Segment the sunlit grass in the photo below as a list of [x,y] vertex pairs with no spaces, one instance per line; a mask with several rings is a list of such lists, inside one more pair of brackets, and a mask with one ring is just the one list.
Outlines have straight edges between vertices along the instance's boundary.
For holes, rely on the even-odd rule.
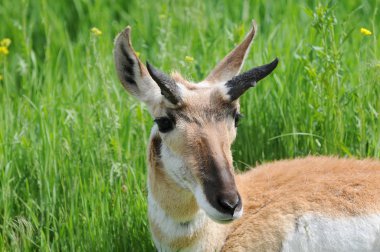
[[[134,46],[143,60],[147,59],[165,71],[178,70],[193,81],[201,80],[226,53],[241,40],[249,29],[252,17],[259,23],[259,31],[245,65],[245,69],[268,62],[278,55],[280,63],[274,74],[242,98],[242,112],[244,116],[234,148],[236,166],[244,170],[248,164],[311,154],[365,157],[380,157],[380,63],[378,26],[380,18],[376,1],[337,2],[333,4],[300,3],[296,1],[166,1],[38,1],[16,0],[1,2],[0,39],[9,38],[11,42],[0,54],[0,251],[56,250],[61,251],[153,251],[153,246],[149,233],[146,214],[146,144],[152,122],[144,106],[126,94],[116,77],[113,64],[113,39],[125,26],[131,25]],[[370,37],[360,31],[362,27],[371,32]]]

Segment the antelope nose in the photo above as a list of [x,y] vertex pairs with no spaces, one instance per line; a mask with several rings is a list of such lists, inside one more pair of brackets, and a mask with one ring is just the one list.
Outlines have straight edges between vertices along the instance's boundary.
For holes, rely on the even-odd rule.
[[220,206],[225,212],[230,214],[233,216],[235,211],[239,211],[241,209],[241,205],[242,206],[240,197],[238,193],[231,193],[233,194],[229,194],[221,196],[218,198],[218,202]]

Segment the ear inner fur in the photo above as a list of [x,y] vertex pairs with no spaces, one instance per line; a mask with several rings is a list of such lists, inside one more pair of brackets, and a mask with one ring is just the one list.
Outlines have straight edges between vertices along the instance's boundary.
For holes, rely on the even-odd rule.
[[132,46],[130,35],[132,29],[128,26],[125,30],[119,33],[115,41],[114,58],[116,71],[120,81],[126,90],[141,101],[147,104],[150,110],[156,105],[160,102],[161,97],[159,88],[149,75],[147,70],[144,64],[142,64],[140,60],[137,56]]
[[244,40],[234,49],[222,60],[218,64],[211,72],[206,78],[205,81],[211,84],[221,83],[226,82],[239,73],[244,62],[245,58],[249,51],[252,42],[255,36],[257,28],[256,22],[252,20],[252,26],[250,31]]

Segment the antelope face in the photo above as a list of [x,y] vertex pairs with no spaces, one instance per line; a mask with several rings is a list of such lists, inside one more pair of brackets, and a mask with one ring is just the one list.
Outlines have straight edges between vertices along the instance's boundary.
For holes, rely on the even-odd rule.
[[[166,170],[179,185],[193,192],[199,205],[215,220],[228,220],[239,217],[242,212],[242,204],[234,181],[232,159],[230,148],[236,136],[236,128],[239,118],[239,107],[238,102],[224,101],[222,90],[212,87],[188,90],[183,84],[177,82],[183,91],[181,105],[175,108],[161,106],[154,114],[156,124],[163,143],[162,158]],[[183,165],[172,165],[170,159],[173,154],[180,159]]]
[[255,33],[255,24],[245,39],[245,40],[221,61],[205,80],[197,84],[185,80],[178,75],[168,76],[148,63],[146,66],[140,62],[133,49],[130,40],[130,28],[128,27],[118,35],[115,44],[115,58],[117,73],[122,84],[129,92],[148,105],[150,112],[154,118],[155,125],[153,130],[157,130],[162,140],[161,159],[165,170],[177,184],[193,193],[199,206],[214,220],[220,222],[226,222],[241,217],[243,210],[241,198],[235,184],[232,157],[230,148],[236,136],[236,131],[240,115],[238,98],[249,88],[255,86],[257,82],[272,72],[277,65],[277,59],[270,64],[254,68],[242,74],[238,75]]

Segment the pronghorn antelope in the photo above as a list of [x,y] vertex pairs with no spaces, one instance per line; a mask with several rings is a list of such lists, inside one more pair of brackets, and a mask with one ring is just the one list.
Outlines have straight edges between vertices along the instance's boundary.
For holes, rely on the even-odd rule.
[[239,74],[241,68],[256,32],[254,23],[244,41],[228,54],[202,82],[196,84],[186,80],[178,74],[168,76],[148,63],[144,65],[133,50],[130,38],[131,30],[129,26],[116,37],[114,55],[118,77],[127,91],[146,104],[155,122],[151,132],[148,156],[148,212],[151,231],[155,244],[159,251],[380,251],[380,162],[373,160],[340,159],[331,157],[308,157],[300,159],[280,161],[260,166],[243,174],[235,174],[230,147],[235,138],[239,116],[239,97],[274,70],[278,63],[277,59],[270,63]]

